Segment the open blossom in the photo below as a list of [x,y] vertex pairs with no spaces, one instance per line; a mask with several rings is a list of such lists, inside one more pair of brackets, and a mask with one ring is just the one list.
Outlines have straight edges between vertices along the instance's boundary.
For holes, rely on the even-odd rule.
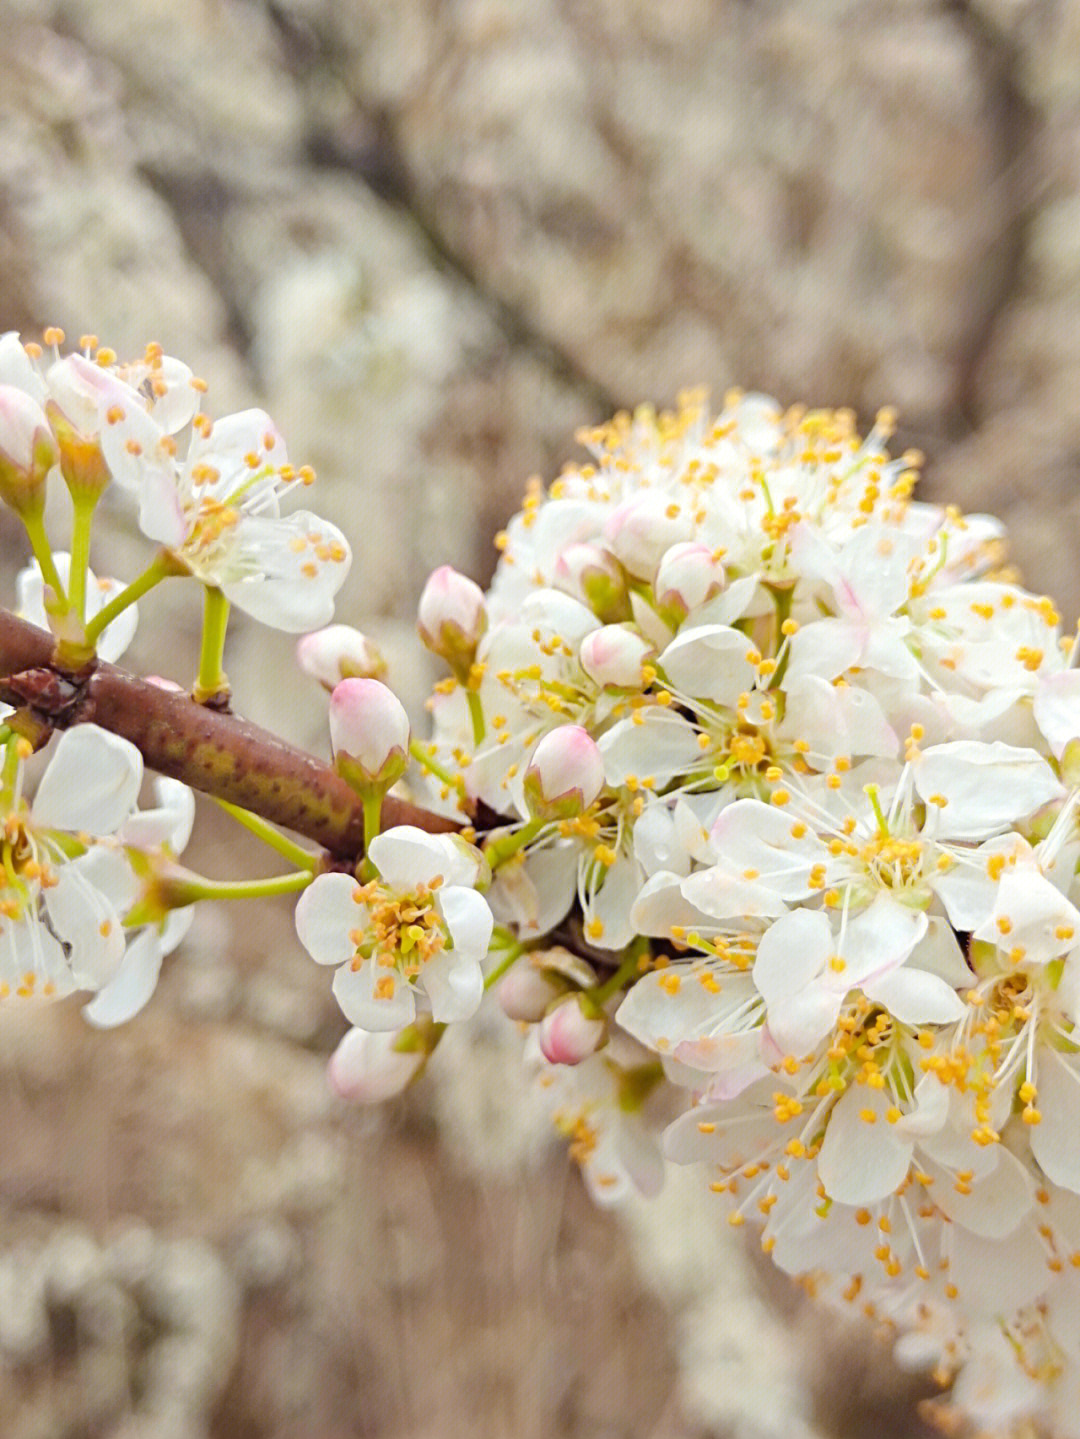
[[116,974],[126,953],[122,918],[134,895],[134,876],[120,846],[106,841],[116,836],[135,808],[142,772],[142,758],[132,744],[95,726],[83,725],[62,733],[31,804],[22,797],[19,765],[10,779],[13,740],[8,742],[9,763],[4,786],[3,844],[6,873],[0,891],[0,998],[61,998],[77,989],[100,991]]
[[[157,985],[164,959],[175,950],[187,934],[195,915],[192,905],[169,911],[163,918],[133,925],[134,914],[127,912],[128,944],[117,970],[82,1011],[85,1019],[97,1028],[113,1028],[130,1020],[147,1005]],[[154,806],[131,813],[115,836],[130,859],[137,854],[145,860],[153,855],[175,860],[186,847],[193,825],[195,812],[193,791],[180,782],[160,775],[154,779]],[[133,900],[138,904],[137,890]]]
[[296,469],[289,463],[282,438],[265,412],[250,410],[195,427],[183,458],[173,437],[143,407],[116,405],[110,406],[101,436],[104,453],[114,480],[137,500],[142,533],[169,549],[201,582],[220,588],[229,600],[264,624],[291,632],[306,632],[327,624],[333,613],[334,597],[346,578],[350,557],[348,542],[336,527],[303,509],[280,515],[281,494],[314,478],[309,471]]
[[494,921],[485,899],[472,887],[480,872],[480,854],[455,839],[400,825],[374,838],[368,854],[379,876],[362,884],[346,873],[320,875],[302,895],[295,914],[299,940],[318,963],[338,966],[332,989],[346,1017],[356,1026],[371,1031],[399,1030],[415,1020],[419,996],[438,1023],[466,1019],[476,1011],[484,989],[481,963],[488,951]]

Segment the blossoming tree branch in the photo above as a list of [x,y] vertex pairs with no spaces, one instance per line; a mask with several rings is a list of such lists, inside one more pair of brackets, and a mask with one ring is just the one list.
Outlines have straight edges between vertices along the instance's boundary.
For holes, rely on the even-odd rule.
[[[299,943],[322,966],[350,1028],[329,1063],[334,1089],[358,1103],[387,1099],[417,1079],[448,1025],[503,1022],[521,1033],[520,1054],[599,1203],[658,1191],[668,1162],[698,1167],[726,1223],[756,1228],[763,1249],[828,1305],[857,1306],[895,1331],[898,1355],[950,1386],[936,1412],[998,1430],[1029,1423],[1080,1436],[1080,677],[1077,645],[1047,598],[1028,593],[1005,568],[999,522],[913,500],[919,456],[889,454],[890,414],[862,438],[850,412],[796,409],[732,391],[716,415],[693,393],[671,413],[624,413],[581,437],[591,458],[530,491],[500,540],[501,558],[488,592],[444,565],[419,597],[419,636],[448,671],[430,699],[431,733],[416,737],[372,643],[332,616],[351,551],[337,528],[291,500],[313,481],[261,410],[211,419],[202,382],[156,345],[128,363],[85,336],[73,350],[52,330],[41,345],[0,338],[0,496],[22,522],[29,552],[12,611],[0,614],[1,788],[0,998],[9,1003],[82,994],[85,1019],[103,1029],[135,1020],[201,900],[295,895]],[[327,690],[330,765],[237,718],[221,661],[231,611],[298,636],[298,678]],[[203,607],[202,641],[192,691],[115,665],[164,582],[187,583]],[[279,857],[281,873],[255,882],[201,874],[186,855],[195,787]],[[141,574],[98,579],[89,567],[98,506],[129,507],[148,545]],[[45,521],[48,490],[66,490],[68,523],[59,538]],[[49,762],[31,795],[25,763],[40,748]],[[144,765],[157,772],[150,801],[140,806]]]

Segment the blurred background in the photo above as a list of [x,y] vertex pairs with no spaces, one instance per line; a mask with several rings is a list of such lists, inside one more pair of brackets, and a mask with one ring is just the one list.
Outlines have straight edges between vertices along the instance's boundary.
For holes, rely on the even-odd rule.
[[[765,388],[783,401],[900,408],[899,442],[927,453],[925,496],[1004,516],[1027,585],[1056,596],[1068,624],[1080,605],[1080,0],[115,0],[0,0],[0,329],[93,331],[124,356],[156,338],[210,381],[212,413],[262,403],[320,478],[314,505],[353,537],[355,564],[338,616],[376,635],[391,659],[391,680],[418,716],[431,674],[412,636],[414,604],[427,571],[446,560],[484,580],[495,560],[491,539],[536,471],[550,477],[574,451],[574,429],[642,399],[666,405],[685,384]],[[531,1099],[497,1026],[444,1049],[424,1086],[385,1112],[344,1111],[326,1093],[323,1063],[344,1027],[323,975],[295,947],[287,911],[203,912],[146,1014],[115,1035],[92,1033],[72,1005],[0,1018],[0,1433],[7,1439],[454,1439],[455,1435],[685,1439],[916,1435],[919,1385],[895,1374],[883,1344],[827,1324],[729,1237],[696,1183],[676,1174],[664,1199],[616,1220],[591,1208],[564,1159],[528,1121]],[[323,750],[324,704],[290,679],[291,640],[237,626],[226,657],[239,707],[251,717]],[[189,681],[199,609],[184,586],[165,587],[147,605],[131,664]],[[222,876],[252,871],[249,844],[209,815],[197,835],[201,868]],[[143,546],[118,510],[97,539],[98,572],[132,575]],[[13,525],[0,524],[4,580],[24,558]]]

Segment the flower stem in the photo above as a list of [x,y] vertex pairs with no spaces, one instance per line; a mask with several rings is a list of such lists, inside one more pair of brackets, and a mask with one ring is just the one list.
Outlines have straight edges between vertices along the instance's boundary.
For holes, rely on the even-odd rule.
[[163,550],[138,577],[122,590],[90,620],[86,627],[86,640],[88,645],[94,645],[108,625],[121,613],[164,579],[179,573],[172,558]]
[[20,516],[45,583],[52,588],[62,605],[67,607],[67,597],[54,562],[51,547],[46,532],[42,515],[38,513],[28,513],[20,512]]
[[198,674],[193,693],[195,699],[203,704],[220,695],[227,695],[229,688],[228,681],[223,669],[223,655],[230,608],[229,602],[221,590],[213,586],[206,586],[204,593],[204,615]]
[[363,795],[362,800],[364,820],[364,837],[365,851],[369,851],[371,843],[380,833],[381,823],[381,815],[383,795],[381,791],[375,791]]
[[301,869],[314,873],[318,870],[320,863],[319,857],[310,853],[281,833],[265,820],[249,811],[217,797],[214,801],[232,818],[278,853]]
[[214,881],[192,873],[183,872],[171,875],[161,883],[160,894],[168,908],[178,908],[203,900],[259,899],[297,892],[306,888],[314,878],[312,871],[304,870],[288,874],[259,879],[236,881]]
[[601,985],[586,992],[588,997],[595,1005],[600,1006],[621,989],[628,980],[640,974],[642,956],[650,951],[647,940],[639,939],[629,947],[622,962],[612,975]]
[[[489,990],[510,968],[521,956],[525,951],[525,946],[513,938],[513,936],[506,932],[505,954],[490,972],[484,978],[484,991]],[[498,930],[495,937],[499,936]]]
[[484,850],[485,856],[493,872],[510,859],[535,838],[547,821],[541,818],[536,818],[526,822],[517,830],[490,842]]
[[69,606],[80,622],[84,621],[85,615],[90,543],[93,519],[98,493],[86,494],[80,492],[77,498],[73,498],[73,520],[69,577]]

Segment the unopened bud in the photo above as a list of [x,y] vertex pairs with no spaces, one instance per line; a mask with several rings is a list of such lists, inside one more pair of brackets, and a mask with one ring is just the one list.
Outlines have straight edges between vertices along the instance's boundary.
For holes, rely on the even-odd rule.
[[427,1051],[414,1030],[371,1032],[354,1026],[342,1039],[328,1062],[327,1075],[330,1086],[339,1097],[360,1104],[378,1103],[396,1096],[405,1089],[424,1063]]
[[691,539],[694,527],[690,512],[664,492],[646,491],[620,504],[610,515],[605,525],[604,534],[613,552],[631,575],[647,580],[652,578],[663,555],[674,545]]
[[555,998],[566,992],[566,982],[557,974],[537,965],[532,954],[522,957],[499,982],[495,991],[498,1002],[503,1011],[510,1019],[530,1024],[540,1022]]
[[477,584],[448,565],[443,565],[430,575],[421,595],[418,608],[418,630],[423,643],[434,653],[446,660],[456,675],[464,681],[475,658],[477,645],[486,628],[487,620],[483,592]]
[[357,791],[386,790],[403,774],[407,765],[410,737],[409,721],[402,703],[387,686],[374,679],[350,678],[340,682],[332,692],[329,709],[329,722],[335,768]]
[[664,554],[657,568],[653,586],[655,599],[664,617],[679,623],[686,618],[687,614],[721,592],[725,586],[725,572],[721,563],[706,544],[691,541],[674,544]]
[[57,447],[44,411],[38,403],[24,391],[13,386],[0,385],[0,499],[17,512],[27,514],[39,511],[44,503],[43,488],[49,472],[58,459]]
[[303,636],[297,643],[296,654],[299,667],[331,692],[342,680],[349,678],[382,679],[387,671],[386,661],[376,645],[362,633],[345,624],[334,624]]
[[581,996],[574,995],[555,1005],[541,1020],[538,1030],[538,1040],[541,1051],[550,1064],[576,1065],[597,1051],[607,1038],[607,1020],[602,1014],[592,1015],[586,1013]]
[[580,644],[579,657],[582,668],[591,679],[603,688],[617,690],[636,690],[642,687],[642,665],[655,654],[655,649],[630,625],[607,625],[586,635]]
[[524,793],[529,810],[534,818],[552,819],[569,818],[580,813],[595,801],[604,786],[604,764],[599,748],[585,729],[579,726],[564,725],[545,735],[535,747],[524,778]]
[[559,555],[552,573],[552,585],[573,598],[584,601],[604,623],[615,623],[629,618],[631,612],[626,576],[622,567],[610,552],[596,544],[579,543],[570,545]]

